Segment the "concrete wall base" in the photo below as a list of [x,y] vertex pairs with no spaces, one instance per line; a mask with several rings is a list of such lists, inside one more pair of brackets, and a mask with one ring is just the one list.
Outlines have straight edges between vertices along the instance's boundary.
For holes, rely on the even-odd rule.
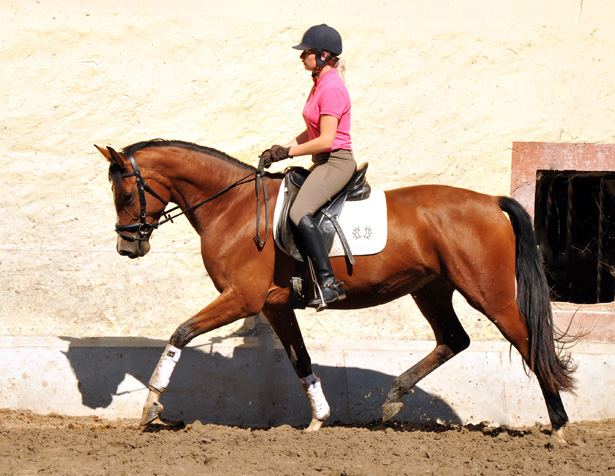
[[[140,338],[0,337],[0,344],[4,350],[0,365],[0,407],[69,415],[96,415],[106,418],[138,418],[147,393],[147,383],[165,345],[165,341]],[[171,420],[249,426],[282,425],[308,425],[311,410],[279,341],[267,336],[262,338],[196,339],[183,353],[170,385],[161,400],[165,407],[164,417]],[[415,422],[491,423],[514,426],[548,422],[546,410],[536,379],[525,376],[519,355],[502,342],[476,342],[466,351],[423,380],[405,400],[404,410],[396,419]],[[394,378],[412,365],[433,348],[433,342],[399,341],[320,341],[307,343],[317,375],[322,378],[324,390],[332,409],[331,421],[354,422],[381,419],[381,406]],[[615,344],[581,343],[572,349],[578,369],[578,395],[564,394],[563,399],[572,421],[615,418],[611,389],[615,387]]]

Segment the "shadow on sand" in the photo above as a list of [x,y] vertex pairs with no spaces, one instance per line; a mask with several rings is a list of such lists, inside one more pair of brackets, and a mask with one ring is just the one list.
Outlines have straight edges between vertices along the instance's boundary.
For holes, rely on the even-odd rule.
[[[225,341],[221,338],[201,346],[187,347],[183,352],[167,391],[160,398],[165,408],[163,418],[174,421],[210,423],[243,426],[307,425],[311,418],[310,407],[285,352],[276,345],[275,338],[262,324],[259,331],[245,344],[229,349],[230,355],[222,355],[215,344]],[[65,354],[75,374],[83,405],[93,409],[110,407],[114,398],[128,392],[142,390],[146,385],[168,341],[127,337],[100,339],[99,345],[92,345],[92,338],[61,337],[70,344]],[[381,419],[381,407],[395,376],[362,368],[325,366],[313,364],[314,372],[322,379],[324,391],[332,410],[330,422],[368,422]],[[409,422],[432,422],[438,419],[447,422],[460,424],[461,420],[449,404],[415,386],[414,392],[404,398],[404,409],[394,420]],[[141,384],[140,388],[119,390],[120,384],[130,375]]]

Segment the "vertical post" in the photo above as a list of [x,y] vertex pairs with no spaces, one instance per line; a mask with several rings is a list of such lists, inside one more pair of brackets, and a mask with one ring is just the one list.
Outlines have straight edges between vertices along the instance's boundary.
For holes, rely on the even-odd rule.
[[604,218],[604,203],[605,187],[604,178],[601,176],[599,183],[598,215],[598,239],[597,262],[596,295],[596,303],[601,303],[601,294],[603,259],[603,250]]

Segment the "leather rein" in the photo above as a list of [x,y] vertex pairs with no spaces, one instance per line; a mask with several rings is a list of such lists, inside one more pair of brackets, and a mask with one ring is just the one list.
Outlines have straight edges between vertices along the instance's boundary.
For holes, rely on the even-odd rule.
[[[162,202],[166,208],[168,203],[147,184],[143,178],[134,156],[130,154],[128,158],[133,169],[130,173],[122,174],[121,179],[136,177],[140,207],[139,222],[125,225],[116,224],[115,231],[122,239],[131,242],[147,241],[152,231],[162,225],[190,212],[215,199],[237,186],[250,182],[250,177],[255,176],[255,180],[257,204],[257,216],[255,242],[262,248],[265,244],[269,235],[268,225],[269,205],[264,168],[261,160],[258,169],[199,203],[175,214],[170,215],[181,208],[177,205],[169,210],[163,210],[164,219],[153,223],[147,222],[145,191]],[[264,192],[265,214],[265,238],[261,240],[260,229],[260,183]]]

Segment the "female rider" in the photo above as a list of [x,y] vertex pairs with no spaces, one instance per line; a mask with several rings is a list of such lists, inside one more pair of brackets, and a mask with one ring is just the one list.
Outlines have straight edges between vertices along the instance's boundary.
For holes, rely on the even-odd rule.
[[333,273],[323,238],[312,215],[317,211],[346,185],[356,170],[356,163],[352,152],[350,132],[351,116],[351,104],[349,94],[340,72],[341,66],[339,56],[342,52],[342,41],[340,33],[325,24],[310,27],[305,33],[300,44],[292,47],[302,51],[300,57],[306,70],[311,71],[314,83],[303,110],[306,129],[293,140],[284,146],[274,145],[260,155],[266,168],[277,161],[296,156],[312,155],[311,172],[302,186],[290,211],[290,217],[298,247],[310,258],[314,266],[321,293],[309,302],[307,306],[323,309],[327,304],[346,298],[342,286]]

